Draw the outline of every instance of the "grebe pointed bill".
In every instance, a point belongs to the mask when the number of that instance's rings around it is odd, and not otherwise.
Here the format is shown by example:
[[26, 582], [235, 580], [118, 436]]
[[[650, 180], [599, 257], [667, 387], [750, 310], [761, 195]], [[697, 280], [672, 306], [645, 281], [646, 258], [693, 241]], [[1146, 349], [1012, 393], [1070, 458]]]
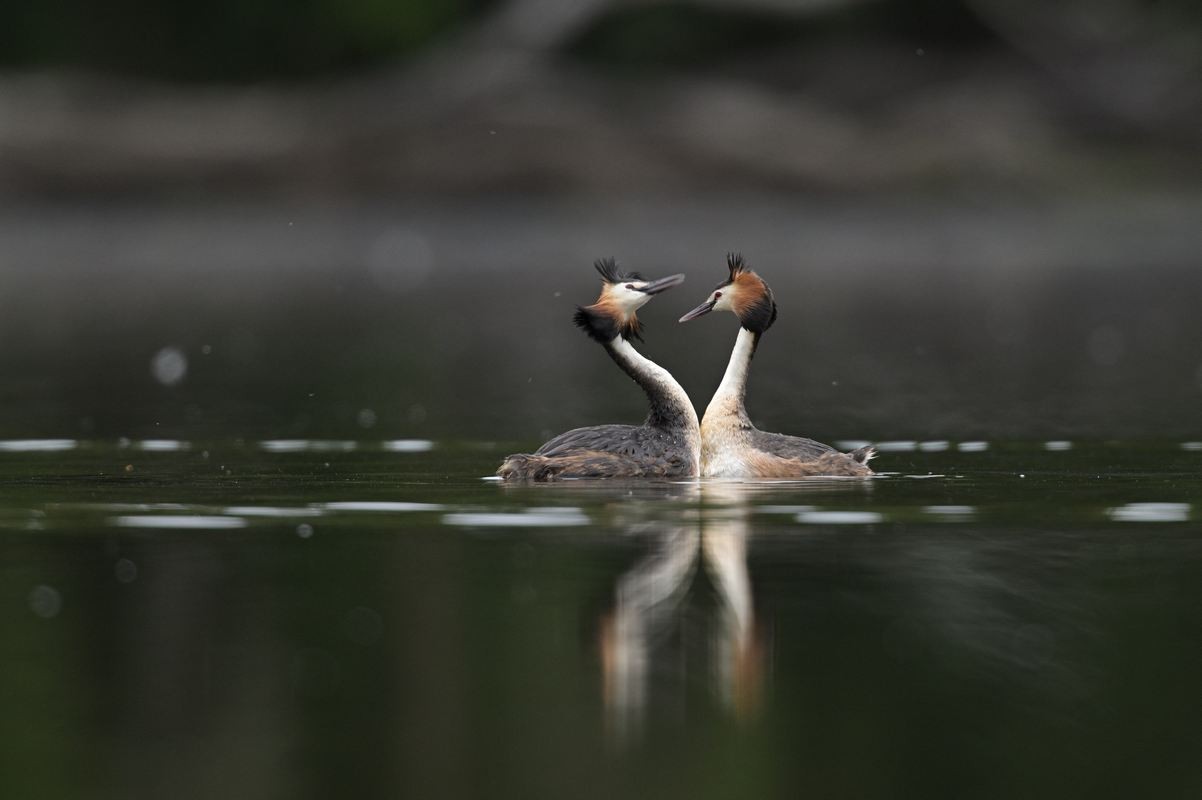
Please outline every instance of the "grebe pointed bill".
[[777, 319], [777, 305], [772, 291], [761, 277], [749, 268], [741, 255], [732, 253], [727, 258], [728, 276], [709, 295], [704, 302], [682, 316], [679, 322], [688, 322], [716, 310], [733, 312], [740, 320], [740, 328], [725, 374], [701, 421], [701, 475], [708, 477], [740, 477], [785, 478], [816, 476], [866, 476], [874, 474], [867, 464], [876, 454], [870, 445], [845, 454], [812, 439], [758, 431], [751, 422], [745, 410], [746, 385], [751, 363], [760, 340]]
[[568, 478], [656, 477], [661, 478], [695, 477], [699, 473], [700, 431], [697, 415], [687, 394], [669, 372], [640, 354], [630, 341], [641, 338], [641, 326], [635, 313], [655, 296], [683, 282], [683, 273], [649, 281], [637, 273], [622, 271], [613, 259], [602, 259], [593, 265], [602, 277], [602, 292], [594, 304], [577, 308], [573, 320], [590, 338], [602, 345], [610, 357], [646, 394], [650, 411], [642, 425], [603, 425], [572, 430], [551, 439], [532, 454], [516, 454], [505, 458], [496, 475], [507, 481], [549, 481]]

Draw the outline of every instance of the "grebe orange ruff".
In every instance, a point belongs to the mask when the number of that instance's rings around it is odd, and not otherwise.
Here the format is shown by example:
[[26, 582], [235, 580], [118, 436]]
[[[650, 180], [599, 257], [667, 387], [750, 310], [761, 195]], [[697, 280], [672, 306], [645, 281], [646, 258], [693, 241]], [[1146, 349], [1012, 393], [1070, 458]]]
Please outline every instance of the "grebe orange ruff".
[[600, 297], [593, 305], [576, 308], [575, 323], [591, 338], [600, 343], [620, 368], [644, 390], [650, 404], [649, 414], [643, 425], [603, 425], [572, 430], [553, 438], [533, 453], [507, 456], [496, 474], [507, 481], [549, 481], [566, 478], [696, 477], [699, 471], [700, 435], [697, 413], [684, 390], [668, 371], [638, 353], [629, 340], [639, 337], [640, 325], [635, 312], [657, 294], [680, 284], [685, 278], [680, 274], [648, 282], [637, 273], [622, 272], [611, 258], [594, 263], [604, 282]]
[[717, 287], [701, 305], [684, 315], [679, 321], [683, 323], [716, 310], [734, 312], [740, 321], [741, 327], [723, 379], [704, 414], [701, 425], [701, 476], [709, 477], [791, 478], [813, 476], [866, 476], [874, 474], [866, 463], [876, 455], [873, 447], [866, 446], [845, 454], [811, 439], [759, 431], [751, 423], [744, 406], [746, 383], [751, 362], [760, 339], [777, 318], [777, 308], [772, 291], [758, 275], [748, 268], [740, 255], [728, 255], [729, 278]]

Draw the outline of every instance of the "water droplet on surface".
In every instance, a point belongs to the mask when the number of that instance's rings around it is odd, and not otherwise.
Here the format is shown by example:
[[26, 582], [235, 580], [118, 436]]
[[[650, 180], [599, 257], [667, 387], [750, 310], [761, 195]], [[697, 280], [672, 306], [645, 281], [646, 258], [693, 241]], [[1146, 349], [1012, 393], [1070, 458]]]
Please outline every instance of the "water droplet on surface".
[[114, 575], [117, 581], [123, 584], [128, 584], [136, 580], [138, 573], [137, 565], [131, 560], [126, 558], [120, 558], [114, 566]]
[[60, 614], [62, 607], [62, 598], [57, 589], [47, 585], [38, 585], [31, 590], [28, 596], [29, 609], [37, 616], [43, 619], [52, 619]]
[[314, 532], [313, 526], [307, 523], [301, 523], [296, 528], [296, 532], [297, 536], [303, 539], [307, 539], [313, 536]]
[[178, 347], [169, 346], [161, 349], [152, 357], [150, 367], [151, 373], [158, 382], [166, 386], [174, 386], [180, 383], [186, 375], [188, 367], [187, 357]]

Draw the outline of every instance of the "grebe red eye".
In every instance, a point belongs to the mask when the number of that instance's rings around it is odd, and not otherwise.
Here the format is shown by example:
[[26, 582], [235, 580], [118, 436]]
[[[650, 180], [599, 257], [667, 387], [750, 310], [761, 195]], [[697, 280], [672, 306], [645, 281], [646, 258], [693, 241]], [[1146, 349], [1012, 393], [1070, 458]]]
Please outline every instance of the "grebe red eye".
[[719, 299], [722, 295], [722, 293], [720, 292], [715, 292], [714, 294], [714, 298], [715, 300]]
[[632, 290], [636, 287], [633, 286], [633, 284], [626, 284], [625, 288], [631, 290]]

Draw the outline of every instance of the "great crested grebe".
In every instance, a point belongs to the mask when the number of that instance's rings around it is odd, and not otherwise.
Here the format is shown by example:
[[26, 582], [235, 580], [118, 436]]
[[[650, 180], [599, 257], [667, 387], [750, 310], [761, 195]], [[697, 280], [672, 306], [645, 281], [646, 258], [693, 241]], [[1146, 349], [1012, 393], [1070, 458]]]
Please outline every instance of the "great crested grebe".
[[701, 425], [701, 475], [707, 477], [745, 477], [786, 478], [810, 476], [865, 476], [873, 474], [867, 463], [875, 454], [874, 447], [866, 446], [845, 454], [829, 446], [810, 439], [759, 431], [750, 422], [744, 406], [745, 389], [749, 368], [759, 340], [777, 318], [777, 308], [772, 291], [762, 279], [747, 266], [740, 255], [731, 253], [728, 257], [729, 278], [713, 290], [705, 302], [682, 317], [679, 321], [686, 322], [715, 310], [731, 311], [739, 317], [741, 327], [723, 379], [706, 410]]
[[588, 336], [600, 343], [611, 357], [646, 393], [650, 408], [646, 421], [640, 426], [611, 424], [576, 429], [562, 434], [545, 443], [533, 454], [517, 454], [507, 457], [496, 473], [505, 480], [549, 481], [564, 478], [655, 477], [696, 477], [699, 469], [700, 435], [697, 413], [684, 390], [668, 371], [641, 355], [629, 341], [640, 337], [640, 325], [635, 312], [655, 295], [680, 284], [685, 278], [681, 273], [649, 282], [636, 273], [622, 272], [612, 258], [594, 263], [603, 280], [601, 295], [593, 305], [577, 308], [574, 321]]

